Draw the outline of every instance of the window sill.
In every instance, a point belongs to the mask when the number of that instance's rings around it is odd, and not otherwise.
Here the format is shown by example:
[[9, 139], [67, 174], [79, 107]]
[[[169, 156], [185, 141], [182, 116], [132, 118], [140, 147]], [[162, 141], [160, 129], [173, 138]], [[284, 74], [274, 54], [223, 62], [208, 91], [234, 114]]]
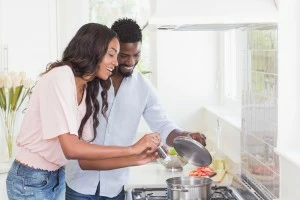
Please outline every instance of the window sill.
[[279, 156], [285, 159], [291, 163], [297, 166], [298, 167], [300, 167], [300, 148], [297, 148], [285, 150], [276, 148], [275, 151]]
[[227, 123], [240, 130], [241, 128], [241, 117], [240, 113], [236, 112], [233, 112], [232, 109], [230, 109], [227, 107], [220, 105], [209, 105], [211, 106], [206, 106], [203, 108], [207, 110], [207, 111], [212, 113], [221, 119], [227, 122]]

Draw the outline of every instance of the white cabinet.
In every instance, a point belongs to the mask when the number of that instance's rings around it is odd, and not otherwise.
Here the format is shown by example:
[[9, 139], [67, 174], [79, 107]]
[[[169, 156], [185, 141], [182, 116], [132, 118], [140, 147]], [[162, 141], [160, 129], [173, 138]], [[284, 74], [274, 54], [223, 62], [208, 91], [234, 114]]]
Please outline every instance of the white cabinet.
[[[48, 0], [28, 0], [24, 1], [20, 0], [0, 0], [0, 27], [1, 61], [1, 71], [7, 66], [9, 71], [13, 70], [16, 71], [24, 71], [33, 78], [43, 71], [48, 63], [57, 59], [56, 18], [56, 1]], [[7, 47], [7, 51], [3, 49]]]

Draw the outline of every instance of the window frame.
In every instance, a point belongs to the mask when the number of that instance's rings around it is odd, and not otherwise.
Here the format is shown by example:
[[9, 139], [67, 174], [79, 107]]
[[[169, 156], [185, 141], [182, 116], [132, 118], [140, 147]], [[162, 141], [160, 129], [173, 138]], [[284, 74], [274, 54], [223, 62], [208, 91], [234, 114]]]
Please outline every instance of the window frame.
[[242, 90], [242, 85], [243, 77], [242, 79], [243, 60], [238, 59], [243, 57], [239, 56], [244, 52], [244, 46], [247, 42], [247, 38], [243, 38], [242, 31], [241, 29], [234, 29], [225, 31], [220, 34], [220, 53], [221, 57], [220, 68], [218, 74], [221, 74], [221, 88], [220, 102], [223, 106], [231, 111], [233, 111], [233, 115], [240, 117], [241, 116]]

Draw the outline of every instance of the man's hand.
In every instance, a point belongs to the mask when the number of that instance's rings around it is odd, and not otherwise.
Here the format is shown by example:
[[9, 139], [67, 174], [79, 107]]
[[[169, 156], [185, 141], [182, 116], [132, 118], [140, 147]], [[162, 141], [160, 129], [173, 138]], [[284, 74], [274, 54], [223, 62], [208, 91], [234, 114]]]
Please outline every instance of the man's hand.
[[205, 135], [198, 132], [193, 132], [183, 131], [176, 129], [175, 129], [168, 135], [167, 140], [167, 142], [168, 146], [172, 146], [173, 148], [173, 143], [175, 138], [179, 136], [185, 136], [190, 137], [195, 140], [199, 142], [204, 146], [206, 146], [206, 137]]
[[206, 146], [206, 137], [205, 135], [198, 132], [194, 132], [196, 133], [189, 133], [188, 135], [193, 139], [199, 142], [204, 146]]

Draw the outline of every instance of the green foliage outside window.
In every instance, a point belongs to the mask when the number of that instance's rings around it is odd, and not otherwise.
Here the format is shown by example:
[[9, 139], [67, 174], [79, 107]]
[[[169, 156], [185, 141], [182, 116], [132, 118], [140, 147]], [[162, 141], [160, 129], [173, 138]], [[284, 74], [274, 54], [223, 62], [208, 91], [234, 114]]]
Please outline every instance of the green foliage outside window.
[[248, 40], [249, 44], [248, 49], [250, 55], [249, 59], [251, 64], [251, 89], [254, 94], [256, 94], [256, 98], [254, 100], [256, 104], [263, 104], [273, 99], [277, 98], [277, 68], [278, 70], [277, 61], [277, 27], [271, 26], [272, 27], [261, 29], [256, 27], [248, 32]]

